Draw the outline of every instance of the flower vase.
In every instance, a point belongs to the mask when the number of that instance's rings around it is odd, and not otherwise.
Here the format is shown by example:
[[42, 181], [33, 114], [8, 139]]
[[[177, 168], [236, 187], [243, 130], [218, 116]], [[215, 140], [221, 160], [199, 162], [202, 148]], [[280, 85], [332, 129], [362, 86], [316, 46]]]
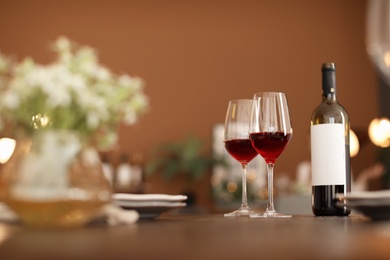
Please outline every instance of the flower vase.
[[14, 152], [8, 162], [3, 165], [0, 177], [0, 198], [10, 209], [14, 211], [25, 225], [32, 227], [75, 227], [84, 225], [97, 215], [103, 206], [111, 200], [111, 188], [103, 173], [99, 155], [95, 149], [87, 144], [76, 131], [60, 130], [41, 130], [32, 135], [31, 138], [21, 138], [17, 140]]

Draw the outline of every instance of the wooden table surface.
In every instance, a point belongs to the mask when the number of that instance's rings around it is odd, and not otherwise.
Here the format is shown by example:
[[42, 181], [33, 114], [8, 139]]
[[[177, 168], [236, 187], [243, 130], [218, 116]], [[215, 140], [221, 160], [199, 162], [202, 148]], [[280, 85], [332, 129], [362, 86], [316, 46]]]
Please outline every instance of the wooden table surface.
[[0, 260], [17, 259], [197, 259], [370, 259], [390, 259], [390, 222], [373, 222], [361, 215], [352, 215], [348, 217], [316, 217], [309, 215], [295, 215], [291, 218], [279, 219], [225, 218], [221, 213], [211, 215], [164, 215], [154, 220], [141, 220], [134, 224], [126, 226], [109, 227], [102, 225], [89, 226], [80, 229], [56, 231], [52, 230], [32, 230], [16, 224], [0, 223]]

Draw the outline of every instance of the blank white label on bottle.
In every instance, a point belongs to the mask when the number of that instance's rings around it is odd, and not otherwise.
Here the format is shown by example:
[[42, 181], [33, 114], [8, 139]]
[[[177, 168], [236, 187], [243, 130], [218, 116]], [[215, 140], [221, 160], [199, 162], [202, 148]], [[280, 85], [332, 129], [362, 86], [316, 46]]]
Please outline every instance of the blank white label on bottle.
[[344, 128], [342, 124], [320, 124], [311, 126], [311, 147], [312, 181], [312, 186], [323, 185], [346, 185], [346, 154]]

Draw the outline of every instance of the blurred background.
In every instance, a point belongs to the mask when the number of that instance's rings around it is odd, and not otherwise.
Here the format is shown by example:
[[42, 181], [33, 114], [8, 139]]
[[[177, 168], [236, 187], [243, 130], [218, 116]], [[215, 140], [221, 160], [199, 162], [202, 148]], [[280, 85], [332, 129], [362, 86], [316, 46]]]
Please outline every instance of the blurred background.
[[[360, 139], [360, 151], [352, 160], [354, 178], [378, 160], [378, 148], [367, 137], [368, 126], [373, 119], [384, 115], [386, 106], [381, 105], [386, 87], [380, 86], [376, 72], [367, 55], [365, 43], [365, 19], [367, 2], [363, 0], [335, 0], [321, 1], [299, 0], [262, 1], [174, 0], [97, 0], [91, 1], [51, 0], [0, 0], [0, 51], [21, 59], [29, 56], [42, 63], [50, 62], [53, 57], [47, 46], [59, 36], [63, 35], [83, 45], [90, 45], [98, 50], [101, 62], [114, 72], [139, 76], [145, 80], [145, 91], [150, 100], [150, 110], [135, 126], [119, 128], [120, 143], [114, 150], [105, 152], [105, 160], [116, 170], [124, 157], [130, 164], [135, 160], [144, 166], [153, 159], [153, 150], [163, 144], [178, 142], [192, 136], [202, 141], [202, 152], [207, 156], [214, 153], [215, 128], [224, 121], [228, 100], [240, 98], [251, 98], [256, 91], [282, 91], [287, 94], [294, 131], [292, 142], [278, 160], [275, 170], [275, 178], [282, 177], [294, 181], [297, 177], [297, 168], [300, 163], [310, 159], [309, 134], [311, 113], [321, 100], [321, 64], [325, 62], [335, 62], [337, 66], [338, 100], [349, 112], [352, 128]], [[186, 177], [177, 176], [167, 179], [161, 174], [144, 174], [144, 185], [141, 192], [177, 194], [182, 193]], [[196, 205], [213, 210], [215, 203], [212, 187], [213, 168], [208, 168], [197, 180], [189, 183], [197, 197]], [[376, 189], [384, 187], [380, 179], [369, 183], [369, 189]]]

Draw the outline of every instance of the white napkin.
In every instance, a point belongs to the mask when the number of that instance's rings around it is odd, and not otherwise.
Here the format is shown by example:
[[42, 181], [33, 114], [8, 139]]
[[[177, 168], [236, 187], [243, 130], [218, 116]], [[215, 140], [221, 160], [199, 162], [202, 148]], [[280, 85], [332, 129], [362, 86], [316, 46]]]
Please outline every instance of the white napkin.
[[108, 204], [110, 205], [106, 205], [103, 209], [103, 214], [106, 218], [107, 224], [110, 226], [127, 225], [135, 223], [139, 218], [139, 214], [137, 211], [133, 210], [125, 210], [113, 204]]

